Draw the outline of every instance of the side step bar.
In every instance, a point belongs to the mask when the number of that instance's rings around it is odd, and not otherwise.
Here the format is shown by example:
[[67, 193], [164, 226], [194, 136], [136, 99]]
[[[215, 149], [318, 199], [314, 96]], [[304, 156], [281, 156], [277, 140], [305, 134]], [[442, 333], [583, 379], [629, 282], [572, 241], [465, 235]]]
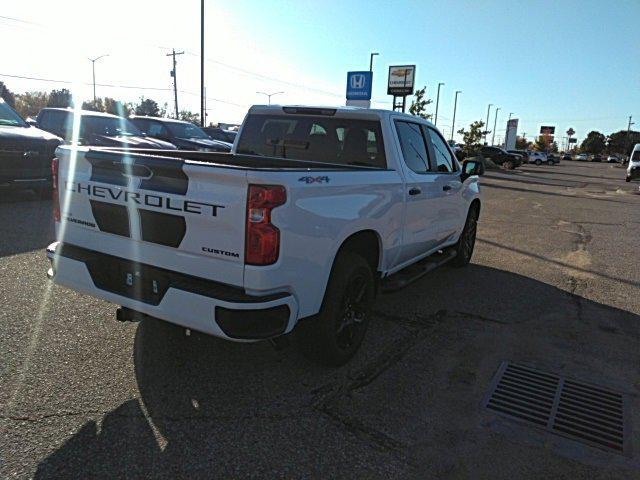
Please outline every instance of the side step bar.
[[380, 288], [381, 293], [390, 293], [401, 289], [423, 277], [425, 275], [455, 258], [457, 253], [454, 248], [450, 247], [446, 249], [433, 254], [418, 262], [409, 266], [402, 270], [382, 280]]

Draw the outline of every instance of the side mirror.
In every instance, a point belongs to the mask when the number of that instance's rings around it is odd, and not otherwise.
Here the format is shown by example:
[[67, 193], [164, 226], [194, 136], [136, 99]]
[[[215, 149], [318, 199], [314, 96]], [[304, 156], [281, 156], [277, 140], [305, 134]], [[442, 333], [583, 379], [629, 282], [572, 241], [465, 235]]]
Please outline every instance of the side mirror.
[[462, 168], [461, 179], [463, 181], [472, 176], [476, 176], [483, 175], [485, 171], [485, 168], [483, 162], [476, 160], [466, 160], [463, 164]]

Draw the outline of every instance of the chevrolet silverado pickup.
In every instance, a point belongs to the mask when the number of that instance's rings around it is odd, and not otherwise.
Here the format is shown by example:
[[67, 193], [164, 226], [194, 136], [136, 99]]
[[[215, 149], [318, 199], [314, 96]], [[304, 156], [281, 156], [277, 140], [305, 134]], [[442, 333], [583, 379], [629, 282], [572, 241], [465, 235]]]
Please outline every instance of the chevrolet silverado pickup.
[[468, 264], [472, 255], [481, 203], [478, 176], [484, 171], [481, 162], [468, 161], [461, 165], [436, 127], [426, 120], [394, 111], [352, 108], [253, 106], [248, 112], [231, 152], [117, 150], [71, 146], [60, 146], [53, 166], [57, 241], [47, 249], [52, 265], [47, 275], [57, 283], [120, 305], [116, 315], [122, 320], [137, 320], [152, 317], [233, 341], [253, 341], [278, 338], [294, 330], [305, 355], [327, 365], [342, 365], [354, 355], [363, 340], [377, 292], [398, 289], [447, 261], [458, 267]]

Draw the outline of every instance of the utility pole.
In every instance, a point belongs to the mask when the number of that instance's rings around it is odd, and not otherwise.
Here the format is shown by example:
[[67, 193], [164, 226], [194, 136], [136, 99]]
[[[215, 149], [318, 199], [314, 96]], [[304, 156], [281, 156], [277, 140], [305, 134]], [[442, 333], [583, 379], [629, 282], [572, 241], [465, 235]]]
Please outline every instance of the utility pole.
[[443, 83], [438, 83], [437, 96], [436, 104], [435, 117], [434, 125], [437, 126], [438, 112], [439, 101], [440, 91], [441, 86], [446, 85]]
[[501, 108], [499, 106], [497, 109], [496, 107], [495, 115], [493, 132], [492, 139], [492, 146], [494, 145], [495, 139], [495, 131], [497, 123], [497, 119], [498, 113]]
[[[632, 122], [632, 116], [629, 116], [628, 119], [628, 125], [626, 138], [626, 142], [625, 142], [627, 146], [626, 150], [629, 151], [630, 135], [630, 127], [636, 123], [634, 122]], [[631, 156], [631, 152], [629, 152], [629, 156]]]
[[490, 112], [490, 109], [493, 104], [489, 104], [488, 106], [487, 113], [487, 117], [485, 125], [484, 142], [485, 146], [487, 144], [487, 140], [488, 124]]
[[451, 140], [453, 140], [454, 133], [455, 127], [455, 121], [457, 106], [457, 102], [458, 94], [463, 92], [459, 91], [456, 91], [455, 94], [454, 109], [452, 123], [452, 127]]
[[95, 70], [95, 62], [100, 59], [105, 57], [109, 54], [105, 54], [95, 58], [89, 58], [89, 59], [92, 63], [93, 84], [93, 94], [94, 106], [96, 102], [96, 91]]
[[176, 55], [184, 54], [184, 51], [180, 52], [176, 52], [175, 49], [172, 49], [172, 53], [165, 55], [173, 57], [173, 68], [171, 72], [171, 76], [173, 77], [174, 91], [175, 118], [178, 119], [179, 117], [178, 101], [177, 84], [177, 72], [176, 65], [177, 67], [176, 59]]
[[204, 28], [205, 6], [205, 0], [201, 0], [201, 93], [200, 91], [201, 99], [201, 126], [204, 127], [205, 125], [205, 104], [204, 81]]
[[373, 57], [379, 55], [379, 53], [375, 52], [370, 54], [370, 64], [369, 71], [372, 72], [373, 61]]

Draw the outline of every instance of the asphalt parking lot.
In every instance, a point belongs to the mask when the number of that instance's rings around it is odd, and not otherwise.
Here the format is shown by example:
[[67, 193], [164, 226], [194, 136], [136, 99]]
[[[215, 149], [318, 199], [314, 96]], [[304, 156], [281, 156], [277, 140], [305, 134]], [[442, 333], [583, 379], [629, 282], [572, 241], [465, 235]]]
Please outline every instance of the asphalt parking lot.
[[[277, 352], [268, 344], [232, 344], [155, 321], [120, 324], [114, 318], [115, 306], [47, 283], [44, 248], [53, 238], [50, 205], [26, 193], [0, 194], [0, 299], [0, 478], [247, 478], [640, 478], [640, 234], [640, 197], [637, 184], [624, 182], [624, 169], [608, 164], [564, 162], [557, 166], [526, 166], [514, 172], [489, 172], [483, 179], [484, 201], [474, 259], [468, 269], [443, 268], [402, 291], [379, 297], [363, 349], [350, 364], [334, 371], [308, 363], [293, 346]], [[632, 449], [624, 455], [595, 448], [499, 417], [482, 406], [494, 375], [503, 361], [512, 361], [614, 389], [627, 396], [632, 414], [628, 434]]]

